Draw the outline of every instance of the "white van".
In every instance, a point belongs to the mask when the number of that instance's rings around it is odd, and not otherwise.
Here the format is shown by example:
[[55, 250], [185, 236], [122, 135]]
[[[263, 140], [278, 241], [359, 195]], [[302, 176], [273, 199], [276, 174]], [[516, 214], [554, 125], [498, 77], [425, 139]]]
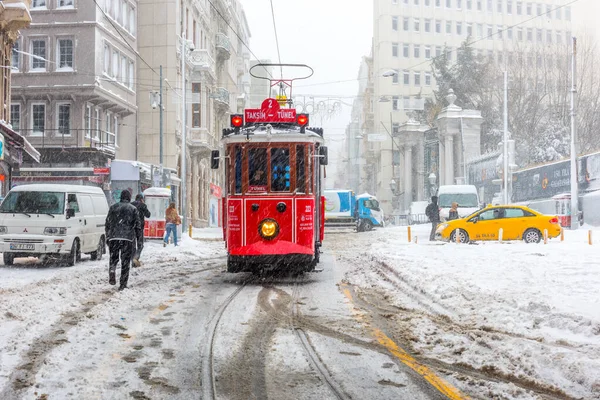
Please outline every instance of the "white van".
[[33, 184], [13, 187], [0, 206], [0, 252], [3, 252], [4, 265], [12, 265], [17, 257], [38, 257], [47, 256], [63, 258], [71, 267], [81, 260], [81, 253], [90, 254], [93, 261], [100, 259], [105, 252], [105, 222], [108, 211], [108, 204], [104, 193], [100, 188], [87, 186], [48, 184]]
[[473, 213], [481, 208], [478, 193], [476, 187], [473, 185], [443, 185], [438, 188], [437, 194], [438, 200], [438, 205], [440, 209], [440, 219], [445, 222], [449, 216], [449, 211], [453, 202], [458, 203], [458, 210], [459, 218], [463, 218]]

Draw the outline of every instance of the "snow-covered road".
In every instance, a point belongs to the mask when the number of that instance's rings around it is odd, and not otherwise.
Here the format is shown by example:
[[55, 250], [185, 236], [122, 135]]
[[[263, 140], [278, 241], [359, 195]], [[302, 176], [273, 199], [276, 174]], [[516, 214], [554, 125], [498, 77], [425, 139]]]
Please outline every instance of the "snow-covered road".
[[[412, 227], [419, 243], [408, 243], [406, 228], [394, 227], [358, 234], [352, 232], [327, 234], [321, 272], [298, 278], [256, 280], [247, 274], [224, 274], [225, 250], [218, 230], [200, 230], [177, 249], [150, 242], [144, 251], [145, 266], [131, 271], [130, 288], [120, 293], [107, 283], [107, 261], [85, 261], [75, 267], [43, 267], [27, 262], [9, 268], [0, 266], [0, 399], [171, 399], [197, 399], [201, 394], [208, 339], [214, 333], [213, 363], [217, 398], [238, 399], [261, 395], [271, 398], [371, 398], [444, 398], [414, 365], [423, 367], [464, 398], [536, 399], [540, 398], [589, 399], [600, 398], [600, 267], [597, 245], [587, 245], [587, 231], [566, 232], [566, 240], [534, 245], [519, 243], [489, 243], [474, 245], [428, 243], [428, 225]], [[221, 306], [237, 291], [214, 331], [210, 331]], [[254, 368], [262, 373], [248, 373]]]

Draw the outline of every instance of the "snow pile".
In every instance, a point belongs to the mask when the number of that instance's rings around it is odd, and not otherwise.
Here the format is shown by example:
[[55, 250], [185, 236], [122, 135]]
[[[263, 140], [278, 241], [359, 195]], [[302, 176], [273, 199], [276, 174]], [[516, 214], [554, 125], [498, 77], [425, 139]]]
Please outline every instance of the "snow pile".
[[[413, 236], [417, 236], [418, 244], [408, 243], [406, 227], [396, 227], [375, 231], [370, 238], [371, 247], [360, 255], [364, 266], [359, 273], [348, 274], [347, 279], [352, 283], [368, 287], [383, 287], [399, 307], [408, 309], [399, 329], [409, 329], [416, 338], [413, 349], [430, 358], [436, 358], [451, 364], [460, 363], [479, 370], [492, 370], [499, 375], [517, 377], [525, 382], [536, 381], [566, 391], [569, 395], [584, 398], [600, 398], [600, 282], [600, 264], [597, 245], [587, 245], [587, 231], [566, 232], [565, 242], [554, 239], [547, 244], [529, 245], [522, 242], [466, 244], [427, 242], [430, 225], [413, 227]], [[391, 278], [381, 280], [381, 271]]]

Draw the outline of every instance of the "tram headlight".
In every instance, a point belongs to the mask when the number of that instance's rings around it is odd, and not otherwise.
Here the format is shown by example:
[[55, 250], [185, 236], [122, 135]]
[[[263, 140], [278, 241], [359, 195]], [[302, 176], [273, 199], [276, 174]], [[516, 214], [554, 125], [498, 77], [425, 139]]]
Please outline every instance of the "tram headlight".
[[259, 225], [259, 233], [263, 239], [271, 240], [274, 239], [279, 233], [279, 225], [275, 220], [271, 219], [266, 219], [261, 221]]

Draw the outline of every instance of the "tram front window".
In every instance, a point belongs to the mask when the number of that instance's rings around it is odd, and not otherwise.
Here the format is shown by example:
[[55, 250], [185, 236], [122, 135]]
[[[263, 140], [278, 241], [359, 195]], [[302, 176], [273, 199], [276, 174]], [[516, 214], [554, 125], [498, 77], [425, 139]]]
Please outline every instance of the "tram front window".
[[271, 190], [274, 191], [290, 191], [290, 159], [289, 148], [271, 148]]
[[260, 188], [261, 191], [266, 190], [267, 180], [268, 182], [267, 173], [267, 153], [266, 149], [262, 148], [258, 148], [256, 149], [250, 149], [248, 154], [249, 156], [249, 186], [252, 187]]

